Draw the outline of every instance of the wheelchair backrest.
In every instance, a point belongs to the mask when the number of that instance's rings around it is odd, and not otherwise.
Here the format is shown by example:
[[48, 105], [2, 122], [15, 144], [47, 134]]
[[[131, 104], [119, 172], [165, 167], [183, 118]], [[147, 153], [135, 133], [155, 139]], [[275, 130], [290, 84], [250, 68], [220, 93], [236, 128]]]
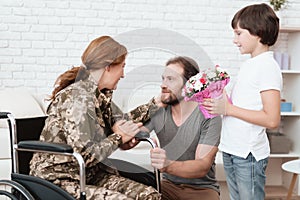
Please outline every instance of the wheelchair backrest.
[[[41, 116], [43, 117], [25, 118], [19, 118], [15, 119], [16, 121], [16, 133], [17, 143], [21, 141], [30, 140], [39, 140], [40, 135], [45, 124], [45, 120], [48, 116]], [[29, 164], [32, 157], [33, 153], [29, 152], [25, 152], [21, 151], [22, 152], [18, 152], [18, 164], [19, 172], [17, 173], [25, 174], [29, 175]], [[9, 126], [10, 132], [12, 132], [12, 128], [10, 127]], [[15, 159], [13, 153], [12, 154], [12, 159]], [[11, 152], [13, 152], [12, 148], [14, 147], [11, 147]], [[9, 137], [12, 137], [12, 133], [11, 136]]]

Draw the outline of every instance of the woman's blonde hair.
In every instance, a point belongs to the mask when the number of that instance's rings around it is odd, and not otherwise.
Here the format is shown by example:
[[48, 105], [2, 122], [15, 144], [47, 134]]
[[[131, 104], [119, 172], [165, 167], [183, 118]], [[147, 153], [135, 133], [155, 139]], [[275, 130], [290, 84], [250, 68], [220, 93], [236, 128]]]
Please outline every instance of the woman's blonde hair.
[[107, 66], [113, 65], [117, 65], [121, 63], [125, 60], [127, 53], [126, 47], [120, 44], [109, 36], [101, 36], [101, 37], [94, 39], [88, 46], [81, 57], [82, 62], [82, 66], [78, 67], [74, 67], [60, 75], [57, 79], [55, 83], [55, 87], [50, 98], [53, 100], [58, 92], [73, 83], [77, 81], [86, 79], [89, 75], [89, 71], [101, 69]]

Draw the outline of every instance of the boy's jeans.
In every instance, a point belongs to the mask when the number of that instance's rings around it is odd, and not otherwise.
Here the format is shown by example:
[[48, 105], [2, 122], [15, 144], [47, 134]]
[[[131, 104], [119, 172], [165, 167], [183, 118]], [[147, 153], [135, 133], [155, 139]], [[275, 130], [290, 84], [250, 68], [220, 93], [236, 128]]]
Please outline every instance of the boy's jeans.
[[251, 153], [250, 153], [246, 159], [236, 156], [229, 154], [223, 152], [223, 160], [227, 183], [230, 195], [230, 200], [264, 200], [265, 196], [264, 190], [266, 178], [265, 172], [268, 162], [268, 158], [266, 158], [257, 162]]

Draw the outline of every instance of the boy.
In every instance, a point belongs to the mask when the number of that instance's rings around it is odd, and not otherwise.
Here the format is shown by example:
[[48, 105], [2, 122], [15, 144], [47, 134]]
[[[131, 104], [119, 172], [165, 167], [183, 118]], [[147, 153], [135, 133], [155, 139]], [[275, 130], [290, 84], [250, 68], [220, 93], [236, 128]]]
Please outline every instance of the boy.
[[225, 92], [221, 100], [207, 99], [204, 103], [205, 108], [212, 114], [224, 114], [223, 123], [219, 148], [223, 153], [224, 168], [226, 173], [226, 177], [231, 199], [236, 200], [263, 200], [265, 196], [264, 188], [266, 179], [265, 172], [270, 152], [269, 144], [266, 133], [266, 128], [274, 129], [280, 124], [280, 93], [282, 86], [282, 78], [280, 69], [273, 57], [273, 52], [269, 51], [269, 47], [273, 45], [277, 40], [279, 29], [279, 20], [271, 7], [263, 3], [248, 6], [238, 11], [233, 18], [231, 23], [235, 35], [234, 42], [237, 46], [242, 54], [250, 54], [251, 58], [244, 62], [237, 77], [237, 81], [234, 86], [231, 94], [232, 104], [227, 100]]

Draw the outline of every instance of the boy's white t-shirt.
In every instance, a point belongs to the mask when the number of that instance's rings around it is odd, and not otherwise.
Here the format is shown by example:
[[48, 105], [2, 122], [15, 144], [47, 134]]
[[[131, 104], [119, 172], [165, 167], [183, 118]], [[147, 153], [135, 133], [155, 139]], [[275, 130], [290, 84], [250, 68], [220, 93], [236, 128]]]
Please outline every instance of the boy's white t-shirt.
[[[233, 105], [250, 110], [261, 110], [263, 107], [260, 92], [267, 90], [273, 89], [281, 91], [282, 87], [282, 75], [279, 66], [273, 57], [273, 51], [269, 51], [249, 59], [241, 66], [236, 82], [234, 85], [231, 95]], [[266, 132], [266, 128], [246, 122], [237, 118], [229, 116], [224, 116], [223, 121], [221, 137], [221, 141], [219, 147], [221, 151], [241, 157], [246, 158], [250, 152], [251, 152], [257, 161], [265, 158], [269, 156], [270, 152], [269, 144]]]

